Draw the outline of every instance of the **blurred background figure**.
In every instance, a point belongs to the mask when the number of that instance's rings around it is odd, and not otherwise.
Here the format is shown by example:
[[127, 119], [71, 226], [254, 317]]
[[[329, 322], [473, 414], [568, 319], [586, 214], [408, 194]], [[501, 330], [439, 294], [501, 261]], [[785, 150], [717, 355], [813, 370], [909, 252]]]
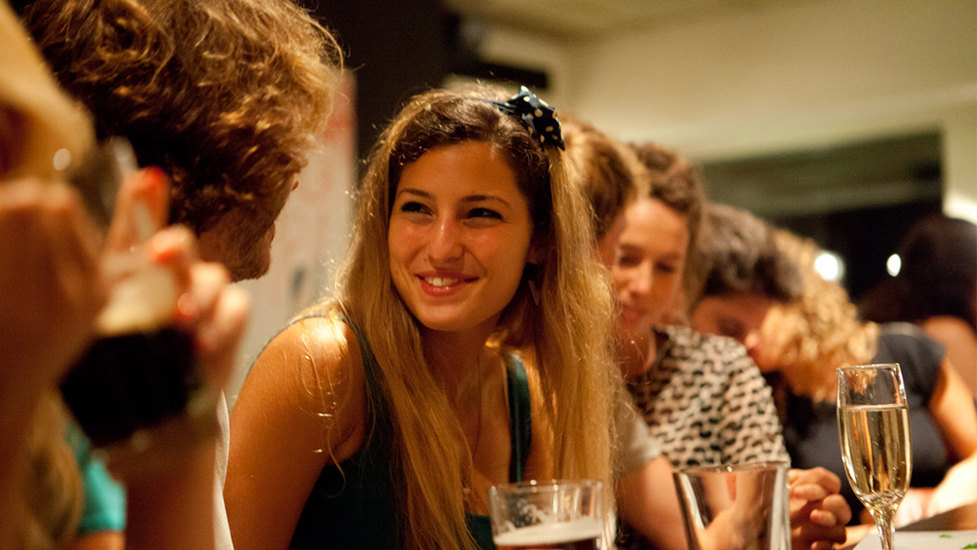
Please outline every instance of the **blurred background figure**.
[[903, 238], [890, 262], [890, 274], [895, 275], [879, 285], [860, 303], [860, 311], [866, 319], [879, 322], [901, 321], [918, 324], [931, 337], [946, 346], [947, 356], [973, 395], [977, 396], [977, 225], [965, 220], [938, 215], [926, 218], [915, 224]]
[[[24, 22], [63, 87], [91, 111], [98, 137], [124, 136], [132, 145], [140, 166], [159, 166], [170, 180], [168, 222], [187, 226], [197, 237], [202, 259], [223, 264], [234, 282], [263, 276], [270, 268], [275, 222], [297, 184], [298, 173], [304, 165], [329, 114], [341, 73], [342, 55], [332, 35], [299, 6], [288, 0], [205, 0], [185, 3], [166, 0], [108, 1], [104, 2], [29, 0], [21, 8]], [[228, 412], [223, 395], [217, 402], [223, 429], [217, 464], [219, 495], [226, 466]], [[217, 536], [223, 549], [232, 546], [220, 499], [216, 499]]]
[[[648, 192], [625, 210], [626, 224], [618, 242], [618, 254], [612, 273], [619, 309], [615, 332], [618, 360], [639, 412], [672, 468], [701, 465], [730, 464], [763, 460], [788, 460], [770, 390], [743, 347], [731, 340], [704, 335], [678, 323], [684, 322], [686, 260], [700, 234], [704, 193], [698, 170], [674, 152], [652, 143], [635, 148], [638, 157], [647, 170]], [[642, 516], [624, 513], [629, 500], [622, 499], [622, 517], [635, 526], [624, 525], [621, 546], [627, 548], [646, 548], [650, 541], [661, 546], [662, 535], [642, 525]], [[638, 499], [630, 490], [625, 495]]]
[[95, 319], [107, 296], [97, 268], [97, 232], [76, 190], [64, 184], [54, 162], [56, 152], [73, 161], [62, 167], [76, 167], [95, 141], [89, 120], [59, 90], [6, 3], [0, 3], [0, 145], [0, 330], [0, 353], [5, 358], [0, 377], [0, 548], [49, 548], [72, 539], [83, 519], [83, 483], [73, 450], [64, 437], [66, 417], [57, 392], [57, 381], [94, 335]]

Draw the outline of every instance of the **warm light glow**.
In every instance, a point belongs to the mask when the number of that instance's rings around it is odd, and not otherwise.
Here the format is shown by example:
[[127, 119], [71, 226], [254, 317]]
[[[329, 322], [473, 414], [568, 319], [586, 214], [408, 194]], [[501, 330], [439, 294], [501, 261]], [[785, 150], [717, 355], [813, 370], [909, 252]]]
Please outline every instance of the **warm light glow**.
[[840, 256], [832, 252], [824, 251], [816, 258], [814, 266], [816, 271], [826, 280], [836, 282], [841, 280], [844, 274], [844, 264]]
[[895, 277], [898, 275], [901, 269], [901, 257], [897, 254], [892, 254], [887, 260], [886, 265], [887, 271], [890, 276]]
[[64, 147], [56, 151], [53, 157], [53, 164], [55, 169], [59, 171], [66, 170], [70, 165], [72, 157], [70, 151]]

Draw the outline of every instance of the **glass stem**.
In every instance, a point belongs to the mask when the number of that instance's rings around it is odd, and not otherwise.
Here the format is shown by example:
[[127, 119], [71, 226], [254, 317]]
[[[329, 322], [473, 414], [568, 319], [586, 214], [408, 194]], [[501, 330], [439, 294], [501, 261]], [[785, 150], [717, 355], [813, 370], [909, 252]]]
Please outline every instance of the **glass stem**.
[[894, 550], [893, 537], [894, 539], [894, 528], [892, 520], [894, 515], [894, 510], [872, 510], [872, 514], [874, 518], [882, 543], [882, 550]]

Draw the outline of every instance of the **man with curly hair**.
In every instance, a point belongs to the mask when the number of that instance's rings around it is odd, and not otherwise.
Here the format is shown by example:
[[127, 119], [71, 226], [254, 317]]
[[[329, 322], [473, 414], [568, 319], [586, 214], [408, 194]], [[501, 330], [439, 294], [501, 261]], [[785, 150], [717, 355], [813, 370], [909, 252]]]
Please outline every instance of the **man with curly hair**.
[[275, 220], [296, 183], [296, 175], [304, 165], [316, 131], [324, 125], [339, 77], [341, 53], [333, 37], [301, 8], [285, 0], [34, 0], [21, 7], [22, 17], [62, 86], [93, 113], [99, 138], [124, 135], [133, 145], [140, 165], [161, 167], [171, 179], [170, 222], [185, 224], [198, 235], [203, 259], [224, 263], [235, 281], [260, 277], [268, 271]]

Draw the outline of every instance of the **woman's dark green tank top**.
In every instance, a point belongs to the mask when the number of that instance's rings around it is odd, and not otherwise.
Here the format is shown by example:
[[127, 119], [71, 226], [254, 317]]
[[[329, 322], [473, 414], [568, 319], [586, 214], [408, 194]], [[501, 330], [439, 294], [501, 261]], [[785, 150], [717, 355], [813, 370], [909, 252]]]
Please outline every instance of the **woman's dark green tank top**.
[[[354, 325], [353, 330], [360, 346], [368, 394], [370, 432], [362, 448], [338, 466], [327, 465], [322, 471], [306, 502], [290, 543], [290, 549], [297, 550], [332, 548], [367, 550], [386, 550], [404, 548], [402, 536], [406, 519], [395, 496], [395, 472], [391, 454], [392, 426], [382, 388], [383, 378], [365, 336]], [[508, 361], [508, 391], [511, 427], [510, 482], [522, 481], [531, 441], [531, 428], [529, 386], [524, 366], [516, 355], [510, 355]], [[467, 521], [469, 531], [483, 550], [494, 549], [488, 516], [468, 514]]]

